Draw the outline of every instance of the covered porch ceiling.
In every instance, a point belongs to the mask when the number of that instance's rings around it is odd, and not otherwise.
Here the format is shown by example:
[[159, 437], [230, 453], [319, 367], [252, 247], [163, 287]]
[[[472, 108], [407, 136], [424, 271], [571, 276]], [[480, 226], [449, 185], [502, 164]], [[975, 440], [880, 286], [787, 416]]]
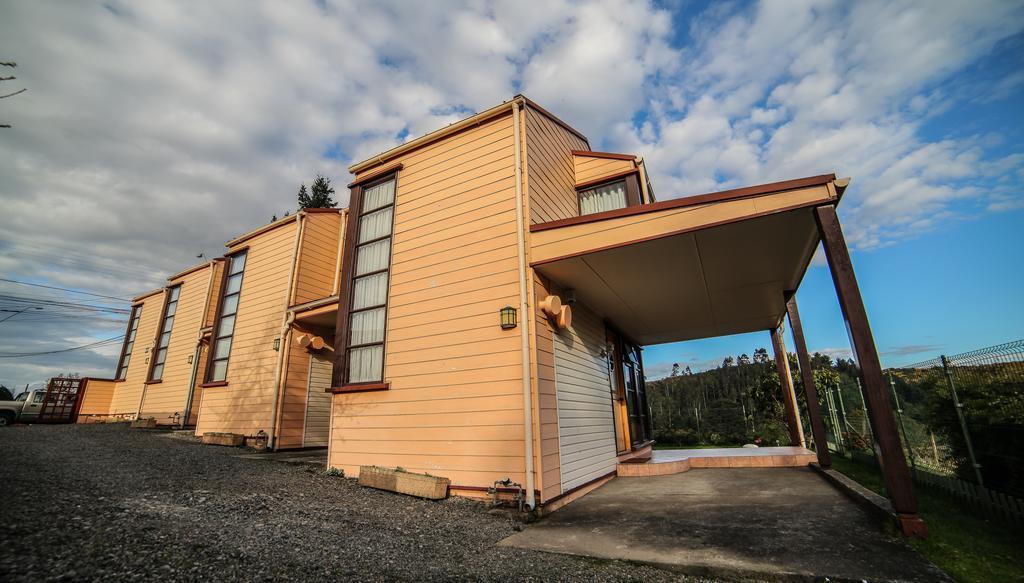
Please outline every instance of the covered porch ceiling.
[[766, 330], [776, 327], [785, 313], [784, 292], [797, 288], [820, 241], [812, 207], [837, 202], [847, 182], [828, 175], [640, 206], [533, 226], [531, 254], [533, 268], [562, 288], [575, 290], [576, 299], [605, 318], [636, 343], [647, 345]]

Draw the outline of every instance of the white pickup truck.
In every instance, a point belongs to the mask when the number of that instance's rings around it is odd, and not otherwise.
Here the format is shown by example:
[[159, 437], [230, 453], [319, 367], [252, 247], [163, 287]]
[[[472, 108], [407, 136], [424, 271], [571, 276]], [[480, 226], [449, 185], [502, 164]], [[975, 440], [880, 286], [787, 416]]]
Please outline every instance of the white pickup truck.
[[30, 422], [34, 421], [38, 418], [46, 393], [45, 389], [30, 390], [32, 391], [23, 392], [16, 396], [14, 400], [0, 401], [0, 426], [4, 426], [9, 425], [17, 421], [24, 422]]

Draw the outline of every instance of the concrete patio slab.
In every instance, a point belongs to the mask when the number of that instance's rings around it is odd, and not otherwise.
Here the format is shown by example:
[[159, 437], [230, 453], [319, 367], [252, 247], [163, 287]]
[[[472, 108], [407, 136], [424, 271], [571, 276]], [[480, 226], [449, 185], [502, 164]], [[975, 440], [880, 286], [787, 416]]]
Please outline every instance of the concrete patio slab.
[[500, 543], [508, 546], [610, 559], [620, 559], [652, 564], [690, 574], [741, 579], [814, 579], [888, 581], [950, 581], [944, 573], [920, 556], [902, 540], [885, 533], [880, 524], [809, 468], [731, 468], [698, 470], [676, 475], [618, 478]]

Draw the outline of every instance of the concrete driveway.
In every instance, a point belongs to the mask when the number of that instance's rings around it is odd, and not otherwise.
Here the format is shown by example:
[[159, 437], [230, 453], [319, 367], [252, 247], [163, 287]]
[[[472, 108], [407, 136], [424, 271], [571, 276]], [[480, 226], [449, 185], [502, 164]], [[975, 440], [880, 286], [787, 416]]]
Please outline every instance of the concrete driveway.
[[883, 527], [809, 468], [741, 468], [733, 469], [701, 469], [682, 474], [656, 477], [617, 478], [499, 544], [558, 553], [649, 563], [690, 574], [732, 578], [802, 578], [881, 581], [941, 581], [950, 579], [901, 540], [885, 533]]

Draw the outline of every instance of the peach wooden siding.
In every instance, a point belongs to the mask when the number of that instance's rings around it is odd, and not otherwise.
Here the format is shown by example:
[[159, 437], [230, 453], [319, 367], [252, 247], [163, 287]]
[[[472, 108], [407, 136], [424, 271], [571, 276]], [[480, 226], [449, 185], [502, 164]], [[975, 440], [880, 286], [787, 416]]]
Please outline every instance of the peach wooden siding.
[[[536, 407], [538, 411], [539, 463], [534, 469], [540, 478], [541, 500], [547, 500], [562, 493], [559, 453], [557, 396], [555, 381], [555, 367], [552, 326], [548, 318], [541, 311], [534, 309], [534, 319], [536, 378]], [[534, 307], [547, 295], [558, 294], [559, 290], [544, 282], [542, 278], [536, 277], [534, 281]]]
[[295, 294], [292, 303], [297, 305], [332, 295], [337, 265], [338, 244], [340, 232], [341, 210], [334, 212], [317, 212], [306, 215], [304, 220], [305, 226], [303, 231], [297, 276]]
[[605, 330], [601, 319], [581, 304], [572, 305], [573, 317], [571, 328], [554, 332], [554, 346], [558, 417], [561, 484], [563, 492], [614, 472], [616, 465], [615, 427], [612, 409], [611, 384], [606, 358], [600, 354], [605, 344]]
[[784, 209], [794, 206], [830, 200], [830, 190], [823, 185], [770, 194], [756, 197], [675, 208], [545, 230], [531, 233], [531, 261], [536, 262], [587, 252], [614, 244], [667, 235], [679, 232], [696, 229], [721, 222], [735, 220]]
[[396, 160], [405, 165], [398, 175], [384, 374], [391, 390], [334, 395], [329, 464], [355, 476], [361, 464], [396, 466], [448, 477], [457, 485], [486, 485], [506, 477], [524, 483], [521, 330], [502, 330], [499, 325], [499, 308], [518, 303], [513, 132], [510, 111], [443, 140], [406, 153]]
[[304, 428], [304, 418], [307, 400], [310, 354], [307, 350], [295, 343], [294, 338], [300, 333], [296, 331], [292, 335], [293, 339], [289, 350], [285, 380], [285, 386], [281, 406], [280, 423], [277, 446], [281, 448], [295, 448], [303, 446]]
[[137, 330], [131, 358], [123, 382], [118, 382], [112, 399], [110, 413], [114, 415], [134, 418], [138, 413], [149, 367], [150, 351], [154, 343], [156, 330], [161, 313], [165, 295], [163, 289], [161, 292], [146, 297], [135, 305], [142, 305], [139, 324]]
[[[148, 385], [140, 414], [144, 418], [154, 417], [159, 424], [170, 424], [176, 421], [175, 412], [180, 416], [185, 414], [193, 370], [192, 360], [194, 356], [202, 325], [203, 313], [210, 295], [209, 284], [209, 266], [192, 272], [170, 282], [170, 286], [181, 285], [161, 382]], [[159, 311], [165, 309], [161, 304]]]
[[229, 432], [251, 436], [261, 429], [269, 433], [272, 429], [272, 415], [278, 352], [273, 349], [274, 339], [279, 337], [288, 298], [290, 274], [294, 253], [296, 220], [277, 226], [239, 243], [236, 248], [248, 245], [248, 250], [227, 373], [227, 386], [209, 387], [203, 391], [202, 408], [196, 431], [199, 435], [208, 432]]
[[[226, 262], [222, 260], [212, 262], [213, 278], [210, 285], [202, 332], [204, 338], [209, 339], [210, 335], [209, 330], [212, 326], [215, 318], [221, 290], [221, 283]], [[191, 409], [187, 425], [193, 426], [197, 425], [202, 406], [203, 389], [202, 384], [204, 382], [209, 350], [209, 341], [204, 341], [201, 347], [196, 375], [196, 379]]]
[[308, 375], [308, 393], [306, 402], [305, 427], [303, 447], [319, 447], [328, 445], [329, 423], [331, 398], [330, 394], [325, 391], [331, 387], [331, 381], [333, 365], [332, 353], [328, 351], [311, 353]]
[[88, 379], [85, 394], [79, 410], [77, 423], [88, 423], [106, 417], [110, 412], [111, 403], [115, 390], [116, 381], [103, 379]]
[[527, 172], [526, 180], [529, 199], [529, 220], [531, 224], [578, 216], [578, 205], [575, 187], [576, 180], [572, 150], [587, 150], [587, 145], [582, 139], [532, 108], [527, 106], [524, 110]]
[[631, 160], [624, 160], [578, 155], [574, 155], [573, 160], [575, 172], [575, 179], [576, 183], [582, 183], [600, 179], [605, 176], [634, 169], [636, 168], [635, 162]]

